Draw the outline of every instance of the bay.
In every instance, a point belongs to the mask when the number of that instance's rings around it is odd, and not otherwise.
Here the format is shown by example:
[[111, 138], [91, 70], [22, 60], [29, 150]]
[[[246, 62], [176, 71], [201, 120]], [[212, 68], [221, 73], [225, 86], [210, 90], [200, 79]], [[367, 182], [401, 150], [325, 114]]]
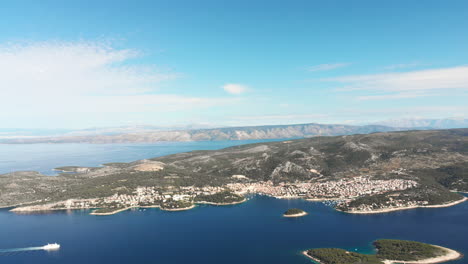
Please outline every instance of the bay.
[[[19, 248], [40, 246], [50, 242], [60, 243], [62, 247], [59, 251], [49, 252], [37, 250], [0, 253], [0, 263], [168, 263], [237, 263], [271, 263], [312, 263], [299, 253], [304, 249], [322, 247], [338, 247], [359, 252], [372, 252], [371, 242], [377, 239], [386, 238], [413, 240], [445, 246], [468, 254], [468, 203], [463, 203], [452, 207], [432, 209], [417, 209], [374, 215], [355, 215], [338, 212], [319, 202], [312, 202], [301, 200], [285, 200], [262, 196], [254, 196], [244, 204], [228, 206], [214, 206], [204, 205], [188, 211], [168, 212], [157, 209], [134, 209], [110, 216], [91, 216], [88, 210], [78, 211], [64, 211], [48, 214], [17, 215], [5, 209], [0, 210], [0, 249]], [[310, 213], [305, 217], [293, 219], [282, 217], [282, 213], [290, 207], [299, 207]], [[466, 258], [449, 263], [457, 264], [466, 263]]]

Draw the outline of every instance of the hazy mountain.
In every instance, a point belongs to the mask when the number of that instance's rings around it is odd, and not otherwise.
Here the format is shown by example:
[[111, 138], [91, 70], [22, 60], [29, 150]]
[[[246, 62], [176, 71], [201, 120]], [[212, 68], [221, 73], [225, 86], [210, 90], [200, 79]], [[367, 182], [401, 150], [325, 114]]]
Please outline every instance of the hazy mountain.
[[190, 124], [192, 125], [166, 126], [144, 125], [135, 125], [112, 127], [98, 127], [82, 129], [41, 129], [7, 128], [0, 128], [0, 139], [13, 138], [43, 137], [52, 137], [85, 136], [108, 135], [112, 135], [134, 133], [152, 132], [159, 131], [187, 130], [194, 129], [201, 129], [212, 128], [212, 126], [201, 124]]
[[395, 127], [406, 128], [429, 128], [439, 129], [462, 128], [468, 128], [468, 119], [462, 118], [457, 118], [435, 119], [422, 119], [415, 118], [411, 119], [397, 119], [379, 122], [375, 124]]
[[339, 135], [362, 134], [400, 130], [403, 129], [379, 125], [354, 126], [350, 125], [339, 125], [317, 124], [280, 125], [241, 127], [235, 127], [208, 129], [192, 129], [159, 131], [155, 130], [133, 133], [100, 134], [76, 135], [70, 134], [62, 136], [45, 137], [4, 139], [0, 141], [2, 143], [18, 144], [25, 143], [120, 143], [143, 142], [178, 141], [206, 141], [229, 140], [242, 140], [265, 139], [288, 138], [300, 138], [318, 136], [334, 136]]

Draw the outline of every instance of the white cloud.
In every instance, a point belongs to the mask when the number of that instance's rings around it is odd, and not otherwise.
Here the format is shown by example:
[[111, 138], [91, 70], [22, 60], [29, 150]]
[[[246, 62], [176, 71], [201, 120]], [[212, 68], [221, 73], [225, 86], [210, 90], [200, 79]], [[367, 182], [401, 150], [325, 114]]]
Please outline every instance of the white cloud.
[[442, 94], [442, 90], [446, 94], [447, 92], [464, 91], [468, 91], [468, 66], [461, 66], [457, 67], [425, 70], [397, 73], [366, 75], [347, 76], [323, 79], [325, 81], [329, 81], [341, 83], [345, 85], [336, 91], [357, 92], [365, 92], [368, 94], [356, 96], [359, 100], [407, 98], [412, 98], [426, 96], [436, 96]]
[[44, 94], [56, 95], [67, 94], [129, 94], [150, 91], [156, 88], [159, 82], [174, 78], [175, 73], [162, 73], [150, 65], [142, 65], [138, 66], [127, 63], [138, 56], [138, 52], [128, 49], [117, 50], [102, 44], [89, 42], [70, 43], [66, 42], [44, 42], [19, 45], [0, 46], [0, 79], [1, 95], [6, 96], [19, 93], [39, 95]]
[[340, 68], [346, 67], [350, 65], [350, 63], [334, 63], [332, 64], [322, 64], [313, 66], [308, 68], [308, 71], [312, 72], [321, 71], [326, 71], [335, 69]]
[[61, 127], [73, 125], [73, 127], [94, 126], [102, 126], [103, 122], [111, 120], [117, 125], [121, 122], [126, 122], [135, 116], [148, 120], [159, 122], [165, 119], [173, 121], [166, 113], [173, 111], [183, 112], [188, 109], [212, 107], [236, 102], [237, 98], [207, 98], [160, 93], [161, 82], [177, 78], [178, 74], [158, 69], [155, 65], [142, 64], [137, 61], [141, 55], [138, 51], [127, 49], [116, 49], [104, 44], [83, 41], [81, 42], [53, 42], [31, 43], [19, 45], [0, 45], [0, 121], [4, 126], [19, 127]]
[[225, 90], [225, 91], [231, 94], [238, 95], [243, 93], [247, 91], [248, 89], [248, 87], [244, 85], [240, 84], [228, 83], [221, 87]]

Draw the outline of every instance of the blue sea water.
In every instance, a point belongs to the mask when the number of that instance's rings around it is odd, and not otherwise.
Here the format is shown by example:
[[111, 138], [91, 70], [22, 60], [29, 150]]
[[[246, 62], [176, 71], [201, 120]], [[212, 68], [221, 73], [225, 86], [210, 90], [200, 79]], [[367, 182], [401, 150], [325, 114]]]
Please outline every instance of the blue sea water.
[[[179, 263], [199, 263], [203, 264], [220, 263], [246, 263], [290, 264], [312, 263], [299, 253], [305, 249], [321, 247], [338, 247], [365, 253], [372, 253], [371, 241], [381, 238], [389, 238], [413, 240], [446, 246], [468, 255], [468, 203], [463, 203], [449, 208], [419, 209], [372, 215], [356, 215], [341, 213], [319, 202], [310, 202], [302, 200], [284, 200], [261, 196], [253, 196], [247, 203], [229, 206], [199, 206], [192, 210], [179, 212], [168, 212], [157, 209], [136, 209], [109, 216], [91, 216], [88, 210], [76, 211], [60, 211], [49, 214], [39, 214], [21, 215], [12, 213], [5, 209], [0, 209], [0, 263], [63, 263], [68, 264], [81, 263], [160, 263], [164, 264]], [[37, 170], [51, 175], [53, 167], [68, 165], [95, 166], [106, 162], [119, 161], [128, 161], [198, 149], [216, 149], [253, 141], [221, 142], [188, 142], [148, 144], [102, 145], [75, 144], [53, 145], [42, 144], [34, 145], [0, 145], [0, 172], [15, 170]], [[282, 213], [293, 206], [309, 211], [307, 216], [295, 219], [281, 217]], [[58, 251], [29, 250], [24, 248], [41, 246], [53, 242], [60, 243], [63, 247]], [[449, 263], [455, 264], [468, 263], [467, 258]]]
[[243, 140], [239, 141], [210, 141], [188, 142], [164, 142], [148, 144], [0, 144], [0, 174], [15, 171], [35, 170], [47, 175], [57, 174], [52, 169], [62, 166], [98, 166], [104, 163], [115, 162], [128, 162], [143, 159], [196, 150], [215, 150], [237, 145], [261, 142], [276, 141], [274, 140]]
[[[320, 247], [339, 247], [360, 252], [372, 252], [371, 241], [381, 238], [389, 238], [414, 240], [446, 246], [468, 254], [468, 202], [447, 208], [409, 210], [376, 215], [354, 215], [337, 212], [319, 202], [310, 202], [302, 200], [284, 200], [261, 196], [254, 196], [244, 204], [228, 206], [199, 206], [192, 210], [179, 212], [168, 212], [157, 209], [134, 209], [110, 216], [90, 216], [88, 211], [58, 212], [50, 214], [16, 215], [4, 209], [0, 210], [0, 249], [31, 247], [43, 245], [49, 242], [58, 242], [63, 247], [58, 251], [51, 252], [41, 251], [27, 251], [7, 253], [0, 253], [0, 263], [89, 263], [165, 263], [237, 264], [282, 263], [303, 264], [312, 262], [300, 254], [301, 250]], [[306, 217], [294, 219], [282, 217], [282, 213], [290, 207], [299, 207], [310, 213]], [[450, 262], [454, 264], [468, 263], [466, 259]]]

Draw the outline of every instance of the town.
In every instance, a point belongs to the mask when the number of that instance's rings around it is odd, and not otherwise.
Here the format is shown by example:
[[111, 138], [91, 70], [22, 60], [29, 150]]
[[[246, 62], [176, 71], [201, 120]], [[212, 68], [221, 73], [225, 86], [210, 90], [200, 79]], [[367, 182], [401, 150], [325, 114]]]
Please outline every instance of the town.
[[[163, 189], [158, 187], [138, 187], [132, 194], [121, 194], [117, 193], [109, 197], [88, 199], [70, 199], [58, 202], [24, 207], [13, 209], [18, 212], [27, 211], [62, 210], [100, 208], [106, 212], [111, 212], [125, 208], [140, 207], [158, 207], [165, 210], [182, 210], [188, 208], [192, 208], [194, 203], [209, 203], [198, 197], [205, 198], [223, 193], [235, 195], [241, 197], [247, 194], [258, 194], [270, 196], [278, 198], [302, 198], [310, 200], [347, 200], [367, 195], [381, 194], [386, 192], [403, 190], [416, 187], [417, 181], [399, 179], [383, 180], [377, 180], [367, 176], [358, 176], [353, 178], [322, 182], [281, 183], [274, 185], [272, 181], [260, 182], [249, 182], [248, 178], [242, 178], [236, 177], [240, 182], [228, 184], [224, 186], [211, 186], [199, 187], [189, 186]], [[218, 197], [216, 201], [220, 204], [225, 204], [224, 197]], [[215, 202], [208, 202], [212, 204], [218, 204]]]

